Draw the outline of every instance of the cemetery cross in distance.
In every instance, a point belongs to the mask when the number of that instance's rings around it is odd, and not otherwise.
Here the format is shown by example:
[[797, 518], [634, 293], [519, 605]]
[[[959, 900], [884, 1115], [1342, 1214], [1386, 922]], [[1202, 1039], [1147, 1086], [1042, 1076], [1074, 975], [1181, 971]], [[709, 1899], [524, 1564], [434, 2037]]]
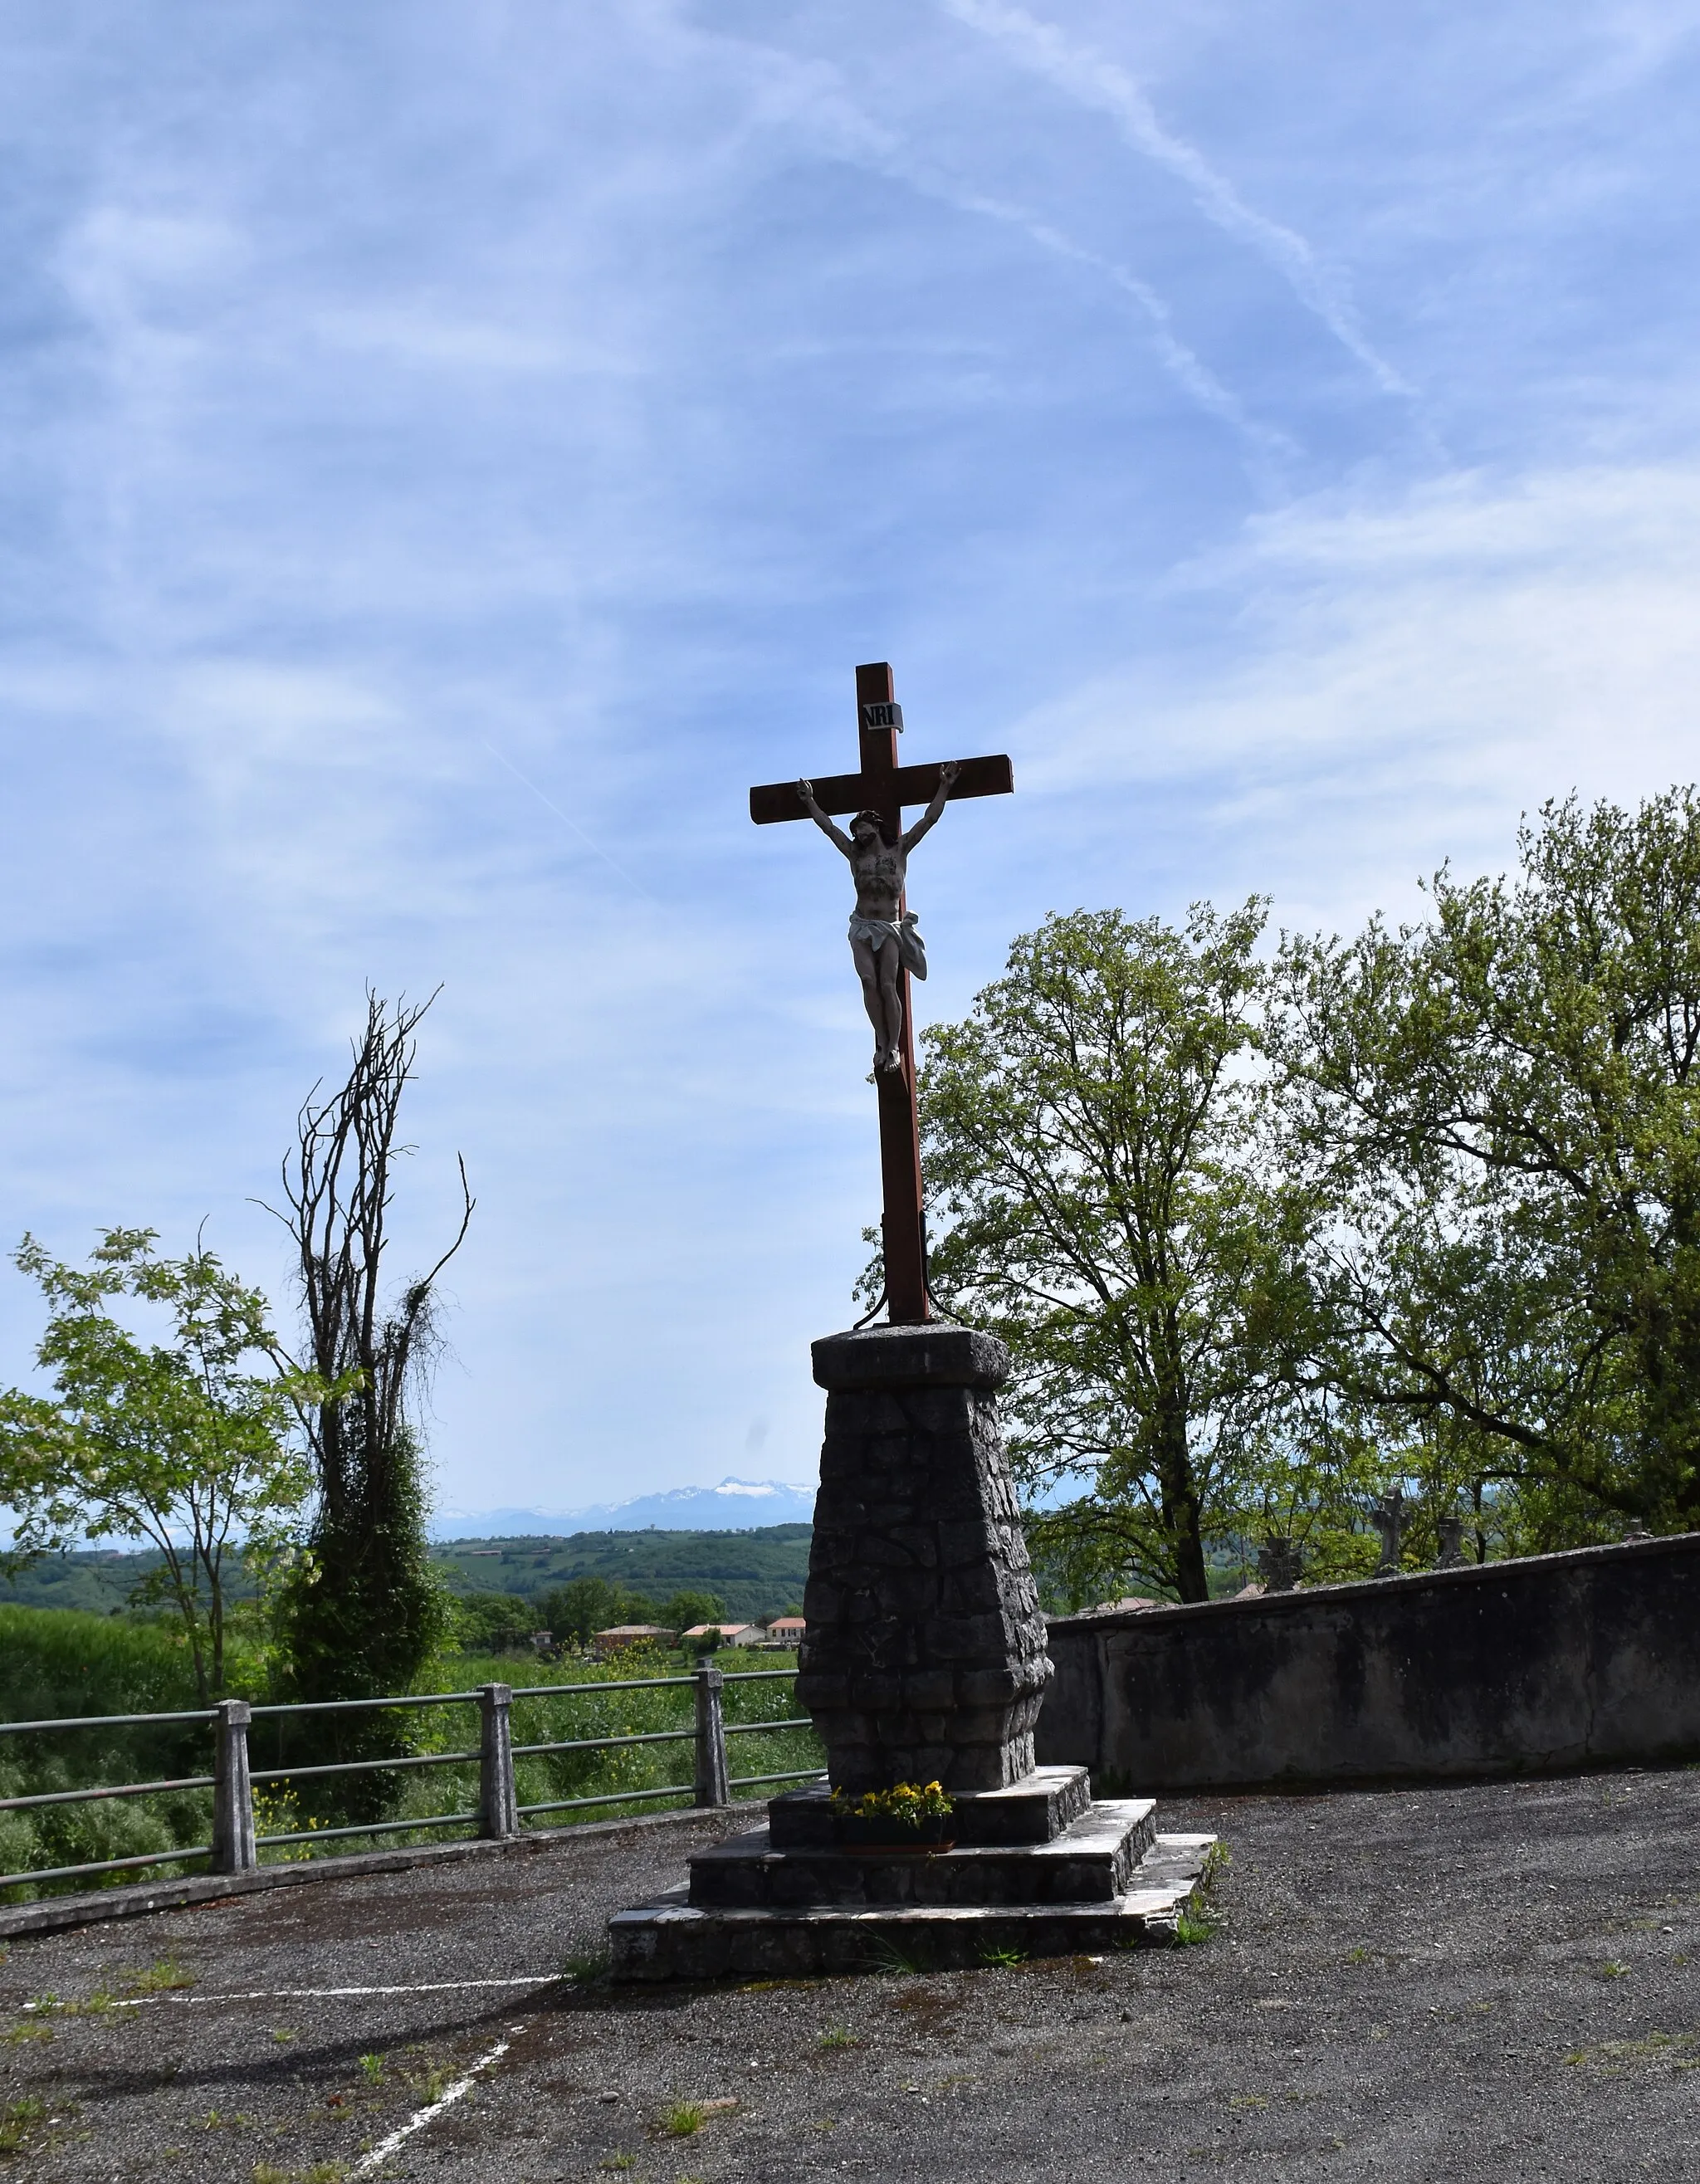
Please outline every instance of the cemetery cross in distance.
[[[904, 805], [927, 805], [928, 814], [912, 838], [935, 818], [944, 801], [1012, 792], [1012, 761], [1004, 755], [966, 760], [951, 767], [935, 764], [898, 766], [896, 738], [903, 726], [889, 664], [873, 662], [856, 668], [861, 768], [856, 773], [813, 779], [811, 800], [805, 800], [798, 781], [755, 787], [750, 791], [750, 817], [757, 825], [862, 811], [878, 816], [888, 850], [901, 842]], [[893, 968], [902, 1030], [895, 1051], [883, 1035], [874, 1073], [878, 1104], [883, 1204], [882, 1234], [889, 1319], [895, 1324], [921, 1324], [930, 1319], [925, 1259], [924, 1219], [916, 1100], [916, 1074], [908, 961], [913, 947], [899, 862], [892, 923], [900, 930], [872, 951], [877, 976]], [[848, 856], [853, 854], [836, 829], [828, 829]], [[864, 938], [857, 961], [871, 951]]]

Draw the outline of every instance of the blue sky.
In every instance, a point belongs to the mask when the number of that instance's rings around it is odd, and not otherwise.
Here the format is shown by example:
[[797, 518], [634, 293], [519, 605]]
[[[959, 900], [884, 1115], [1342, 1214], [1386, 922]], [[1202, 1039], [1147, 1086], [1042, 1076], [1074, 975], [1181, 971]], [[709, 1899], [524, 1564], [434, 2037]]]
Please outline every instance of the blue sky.
[[[1031, 11], [999, 0], [587, 0], [134, 6], [7, 0], [0, 117], [0, 730], [4, 752], [1, 1230], [80, 1256], [99, 1223], [150, 1224], [176, 1250], [196, 1231], [283, 1301], [279, 1240], [260, 1211], [308, 1085], [339, 1068], [364, 989], [443, 992], [424, 1028], [397, 1266], [433, 1255], [464, 1152], [480, 1206], [460, 1261], [430, 1433], [445, 1501], [567, 1507], [722, 1476], [811, 1476], [819, 1432], [806, 1343], [844, 1323], [878, 1190], [867, 1037], [843, 937], [844, 872], [811, 828], [752, 829], [746, 786], [851, 762], [855, 662], [894, 661], [911, 758], [1009, 750], [1018, 794], [948, 811], [912, 875], [934, 967], [922, 1014], [953, 1017], [1047, 910], [1117, 903], [1140, 915], [1267, 890], [1280, 923], [1335, 927], [1414, 905], [1419, 872], [1504, 867], [1519, 813], [1571, 788], [1628, 800], [1693, 774], [1700, 532], [1698, 4], [1343, 10], [1284, 0], [1064, 0]], [[0, 1375], [26, 1378], [38, 1306], [14, 1273], [0, 1274]]]

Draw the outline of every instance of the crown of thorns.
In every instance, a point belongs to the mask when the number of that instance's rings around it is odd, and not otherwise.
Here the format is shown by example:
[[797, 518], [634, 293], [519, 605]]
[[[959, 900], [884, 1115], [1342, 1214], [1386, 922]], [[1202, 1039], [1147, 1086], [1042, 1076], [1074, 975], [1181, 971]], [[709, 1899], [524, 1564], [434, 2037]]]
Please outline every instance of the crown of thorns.
[[886, 820], [882, 813], [873, 810], [863, 810], [856, 813], [850, 822], [850, 832], [853, 834], [857, 827], [865, 822], [873, 826], [883, 839], [889, 843], [891, 838]]

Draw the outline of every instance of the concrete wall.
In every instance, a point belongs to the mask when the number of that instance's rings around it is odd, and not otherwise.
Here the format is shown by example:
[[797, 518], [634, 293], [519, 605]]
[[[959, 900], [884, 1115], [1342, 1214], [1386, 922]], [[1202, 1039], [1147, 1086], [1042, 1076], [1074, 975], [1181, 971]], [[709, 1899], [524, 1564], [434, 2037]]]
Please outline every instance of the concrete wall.
[[1700, 1534], [1256, 1598], [1052, 1621], [1048, 1641], [1056, 1670], [1036, 1731], [1040, 1764], [1077, 1763], [1148, 1793], [1193, 1787], [1314, 1784], [1562, 1771], [1596, 1763], [1673, 1761], [1700, 1755]]

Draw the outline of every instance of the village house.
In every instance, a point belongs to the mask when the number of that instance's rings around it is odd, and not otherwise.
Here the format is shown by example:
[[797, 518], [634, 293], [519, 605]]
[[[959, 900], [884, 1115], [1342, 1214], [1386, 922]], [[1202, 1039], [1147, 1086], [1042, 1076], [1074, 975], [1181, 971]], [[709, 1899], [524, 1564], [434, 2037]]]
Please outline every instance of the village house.
[[676, 1643], [677, 1633], [659, 1625], [634, 1624], [613, 1627], [594, 1633], [594, 1643], [599, 1653], [604, 1656], [644, 1645], [670, 1647]]
[[701, 1623], [683, 1632], [683, 1641], [686, 1643], [699, 1643], [713, 1634], [717, 1634], [721, 1644], [738, 1644], [749, 1642], [744, 1634], [758, 1627], [742, 1624], [722, 1623]]

